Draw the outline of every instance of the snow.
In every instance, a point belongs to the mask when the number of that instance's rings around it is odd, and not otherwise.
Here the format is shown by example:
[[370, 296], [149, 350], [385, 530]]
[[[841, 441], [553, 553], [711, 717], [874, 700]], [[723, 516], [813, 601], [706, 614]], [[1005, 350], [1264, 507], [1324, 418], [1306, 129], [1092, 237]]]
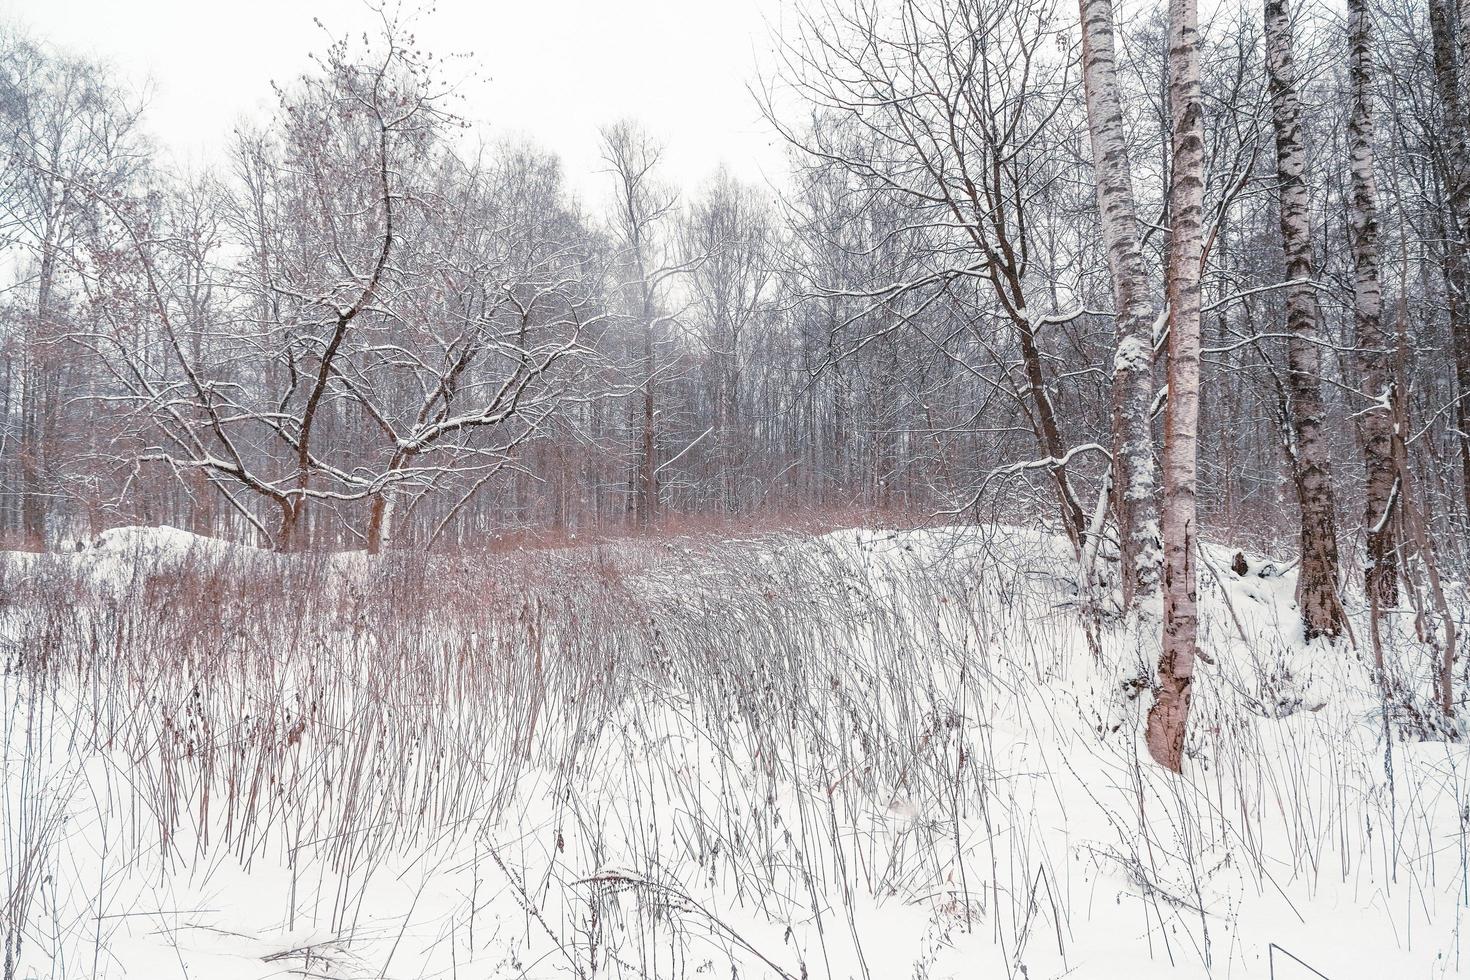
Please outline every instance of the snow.
[[1114, 358], [1114, 371], [1119, 372], [1134, 369], [1142, 369], [1150, 367], [1152, 363], [1152, 345], [1149, 338], [1135, 334], [1131, 334], [1122, 338], [1118, 342]]
[[[1151, 765], [1138, 726], [1149, 695], [1129, 702], [1121, 682], [1157, 657], [1157, 640], [1123, 621], [1088, 627], [1075, 596], [1076, 574], [1066, 542], [1037, 529], [982, 527], [654, 545], [627, 544], [379, 569], [362, 557], [312, 568], [168, 529], [118, 529], [71, 556], [5, 556], [5, 645], [5, 887], [28, 895], [17, 977], [570, 977], [1270, 977], [1326, 977], [1465, 976], [1470, 760], [1464, 743], [1413, 740], [1384, 708], [1361, 649], [1301, 639], [1290, 562], [1254, 555], [1236, 577], [1229, 550], [1207, 547], [1200, 585], [1204, 644], [1183, 778]], [[1407, 688], [1428, 692], [1430, 659], [1413, 644], [1411, 624], [1394, 622], [1387, 642]]]
[[156, 527], [126, 526], [109, 529], [97, 535], [90, 543], [90, 550], [114, 553], [144, 552], [148, 554], [178, 558], [188, 553], [201, 551], [220, 556], [232, 555], [250, 549], [246, 546], [199, 535], [165, 525]]

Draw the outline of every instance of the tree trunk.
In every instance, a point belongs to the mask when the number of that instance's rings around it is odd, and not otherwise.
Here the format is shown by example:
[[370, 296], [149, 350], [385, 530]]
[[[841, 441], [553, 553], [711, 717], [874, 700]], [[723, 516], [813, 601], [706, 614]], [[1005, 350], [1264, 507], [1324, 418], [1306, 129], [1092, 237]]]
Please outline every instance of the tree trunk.
[[636, 520], [639, 528], [647, 529], [657, 522], [658, 500], [657, 472], [655, 461], [656, 439], [656, 422], [654, 388], [656, 367], [651, 305], [645, 302], [645, 327], [642, 355], [644, 385], [642, 401]]
[[1036, 336], [1025, 307], [1018, 304], [1019, 312], [1014, 318], [1028, 389], [1035, 412], [1033, 426], [1038, 442], [1050, 461], [1047, 468], [1056, 491], [1064, 530], [1072, 544], [1074, 552], [1079, 557], [1083, 551], [1086, 522], [1085, 513], [1072, 490], [1065, 465], [1061, 462], [1066, 456], [1066, 446], [1062, 438], [1054, 407], [1048, 390]]
[[387, 548], [392, 537], [395, 511], [394, 491], [390, 488], [386, 488], [371, 498], [368, 522], [365, 535], [366, 549], [370, 555], [377, 555]]
[[24, 547], [44, 550], [46, 517], [46, 500], [42, 475], [43, 467], [40, 431], [42, 368], [37, 364], [35, 355], [38, 345], [31, 344], [26, 354], [28, 370], [22, 381], [21, 418], [19, 437], [19, 454], [21, 473], [21, 528]]
[[1458, 15], [1450, 0], [1428, 0], [1435, 73], [1441, 104], [1446, 166], [1445, 181], [1448, 206], [1445, 258], [1448, 310], [1451, 330], [1458, 399], [1456, 416], [1461, 452], [1463, 498], [1466, 512], [1470, 514], [1470, 265], [1465, 236], [1470, 227], [1470, 149], [1467, 145], [1467, 122], [1462, 81], [1461, 47], [1457, 42]]
[[22, 380], [20, 444], [22, 529], [25, 546], [43, 551], [46, 547], [46, 529], [49, 506], [48, 447], [45, 435], [47, 416], [52, 407], [48, 391], [51, 368], [42, 355], [49, 339], [49, 322], [55, 282], [57, 256], [52, 233], [49, 229], [43, 240], [34, 319], [29, 330], [24, 353], [28, 368]]
[[1279, 192], [1279, 218], [1287, 279], [1288, 385], [1293, 442], [1290, 451], [1300, 512], [1300, 563], [1298, 585], [1299, 609], [1307, 638], [1340, 635], [1343, 625], [1343, 610], [1337, 593], [1338, 557], [1330, 460], [1324, 434], [1319, 319], [1315, 290], [1309, 191], [1304, 177], [1305, 158], [1293, 55], [1293, 31], [1285, 0], [1265, 0], [1266, 67], [1273, 113]]
[[1372, 23], [1365, 0], [1348, 0], [1347, 14], [1351, 110], [1347, 134], [1351, 185], [1349, 217], [1355, 267], [1354, 298], [1357, 359], [1364, 394], [1374, 401], [1362, 415], [1360, 425], [1365, 472], [1365, 525], [1367, 532], [1366, 593], [1382, 607], [1394, 607], [1398, 601], [1398, 554], [1396, 526], [1393, 517], [1395, 472], [1392, 407], [1394, 382], [1390, 366], [1390, 342], [1382, 324], [1382, 289], [1380, 277], [1378, 198], [1373, 152], [1372, 85]]
[[831, 466], [824, 495], [823, 503], [832, 506], [838, 502], [845, 504], [850, 502], [848, 491], [848, 472], [850, 467], [848, 450], [850, 406], [845, 364], [836, 356], [836, 333], [837, 315], [834, 309], [829, 314], [829, 340], [828, 355], [832, 360], [833, 398], [831, 448]]
[[[1454, 717], [1454, 697], [1453, 670], [1456, 659], [1458, 631], [1439, 571], [1438, 549], [1430, 532], [1427, 508], [1418, 503], [1414, 477], [1405, 436], [1410, 431], [1406, 392], [1396, 388], [1393, 393], [1394, 432], [1392, 446], [1400, 488], [1404, 521], [1409, 537], [1423, 565], [1431, 597], [1443, 627], [1444, 643], [1441, 648], [1432, 633], [1428, 633], [1430, 649], [1438, 651], [1439, 659], [1435, 673], [1435, 683], [1438, 705], [1446, 722]], [[1397, 341], [1397, 365], [1399, 375], [1407, 376], [1407, 304], [1401, 299], [1398, 312]]]
[[299, 523], [303, 509], [301, 498], [291, 497], [282, 497], [277, 502], [281, 510], [281, 518], [273, 544], [274, 550], [281, 552], [300, 550], [297, 544]]
[[1115, 511], [1118, 525], [1123, 603], [1125, 608], [1158, 594], [1160, 553], [1150, 410], [1152, 395], [1152, 327], [1155, 312], [1149, 298], [1116, 75], [1112, 0], [1081, 0], [1083, 74], [1093, 155], [1100, 222], [1113, 284], [1116, 341], [1112, 385], [1112, 440]]
[[1204, 163], [1197, 0], [1169, 0], [1168, 80], [1172, 157], [1169, 203], [1171, 235], [1167, 266], [1167, 297], [1169, 312], [1169, 395], [1165, 421], [1163, 464], [1164, 623], [1156, 699], [1148, 715], [1146, 733], [1148, 749], [1158, 764], [1180, 773], [1197, 648], [1196, 572], [1196, 483], [1199, 398], [1203, 180]]
[[724, 466], [724, 509], [727, 514], [737, 513], [741, 508], [740, 492], [741, 484], [737, 476], [741, 449], [739, 435], [739, 386], [741, 378], [738, 357], [738, 333], [736, 333], [724, 378], [721, 443]]

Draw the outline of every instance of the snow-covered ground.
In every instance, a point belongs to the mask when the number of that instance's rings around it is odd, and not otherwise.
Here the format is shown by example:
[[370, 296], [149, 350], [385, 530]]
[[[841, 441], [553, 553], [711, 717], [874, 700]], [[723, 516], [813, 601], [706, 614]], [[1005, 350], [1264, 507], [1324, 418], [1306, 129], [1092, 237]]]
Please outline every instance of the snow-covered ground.
[[[848, 978], [1452, 977], [1470, 975], [1461, 929], [1470, 926], [1470, 754], [1464, 744], [1413, 737], [1412, 710], [1386, 710], [1368, 668], [1366, 619], [1356, 617], [1354, 642], [1304, 644], [1292, 605], [1294, 578], [1259, 558], [1239, 577], [1224, 550], [1208, 549], [1200, 581], [1205, 645], [1183, 778], [1149, 763], [1125, 681], [1157, 655], [1151, 629], [1083, 616], [1065, 546], [1036, 531], [988, 528], [618, 545], [468, 558], [290, 559], [192, 539], [181, 532], [122, 530], [67, 556], [6, 556], [0, 567], [4, 604], [4, 930], [16, 977], [265, 978], [575, 977]], [[1401, 688], [1425, 698], [1430, 656], [1392, 616], [1387, 655]]]

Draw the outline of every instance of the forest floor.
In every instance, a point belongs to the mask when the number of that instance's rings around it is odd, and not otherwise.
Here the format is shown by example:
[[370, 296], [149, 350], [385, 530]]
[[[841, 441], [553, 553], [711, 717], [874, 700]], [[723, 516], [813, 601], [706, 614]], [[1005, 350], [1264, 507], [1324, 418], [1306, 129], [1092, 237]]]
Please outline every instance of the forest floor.
[[1254, 554], [1244, 576], [1230, 570], [1232, 552], [1206, 547], [1201, 577], [1203, 650], [1183, 777], [1149, 762], [1139, 728], [1150, 694], [1135, 679], [1157, 655], [1156, 627], [1091, 613], [1064, 542], [1034, 530], [996, 527], [643, 541], [478, 556], [286, 558], [160, 530], [118, 530], [75, 555], [5, 555], [0, 564], [3, 730], [3, 932], [14, 977], [263, 978], [855, 978], [1450, 977], [1470, 975], [1470, 750], [1463, 741], [1426, 737], [1432, 658], [1403, 612], [1385, 617], [1392, 697], [1373, 680], [1366, 616], [1354, 609], [1352, 640], [1303, 642], [1289, 565]]

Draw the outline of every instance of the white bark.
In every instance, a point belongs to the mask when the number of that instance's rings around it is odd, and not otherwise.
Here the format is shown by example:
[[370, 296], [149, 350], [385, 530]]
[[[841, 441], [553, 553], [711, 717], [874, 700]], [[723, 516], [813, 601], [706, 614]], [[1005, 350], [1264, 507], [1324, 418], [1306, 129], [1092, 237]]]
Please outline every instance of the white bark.
[[1441, 103], [1442, 142], [1445, 159], [1445, 190], [1449, 207], [1446, 222], [1448, 234], [1445, 257], [1447, 296], [1458, 392], [1457, 414], [1462, 466], [1462, 487], [1466, 508], [1470, 511], [1470, 258], [1465, 237], [1470, 230], [1470, 139], [1463, 86], [1465, 26], [1462, 10], [1457, 10], [1453, 0], [1428, 0], [1435, 75]]
[[1113, 434], [1114, 482], [1125, 608], [1158, 593], [1160, 552], [1151, 426], [1153, 305], [1149, 296], [1139, 234], [1130, 163], [1116, 76], [1113, 9], [1111, 0], [1080, 0], [1082, 27], [1082, 63], [1102, 235], [1113, 283], [1116, 346], [1113, 367]]
[[1164, 767], [1180, 772], [1197, 648], [1196, 569], [1196, 509], [1197, 429], [1199, 401], [1203, 179], [1204, 164], [1197, 0], [1170, 0], [1168, 40], [1168, 95], [1172, 123], [1169, 210], [1171, 236], [1167, 267], [1167, 297], [1169, 312], [1169, 395], [1165, 420], [1163, 459], [1164, 624], [1156, 700], [1148, 715], [1146, 739], [1151, 756]]
[[1349, 218], [1354, 259], [1355, 332], [1358, 366], [1364, 393], [1372, 402], [1360, 421], [1365, 469], [1365, 520], [1368, 558], [1365, 567], [1365, 590], [1381, 606], [1392, 607], [1398, 602], [1397, 532], [1392, 517], [1396, 466], [1393, 457], [1392, 376], [1389, 351], [1390, 341], [1382, 323], [1382, 289], [1380, 275], [1378, 197], [1373, 150], [1372, 85], [1372, 23], [1366, 0], [1348, 0], [1347, 20], [1351, 109], [1347, 136], [1351, 184]]
[[1337, 636], [1342, 631], [1343, 611], [1337, 594], [1338, 558], [1329, 450], [1324, 436], [1324, 405], [1321, 392], [1320, 320], [1315, 293], [1309, 189], [1305, 179], [1305, 154], [1293, 54], [1294, 35], [1286, 0], [1266, 0], [1264, 7], [1267, 76], [1273, 113], [1279, 194], [1279, 219], [1287, 278], [1288, 383], [1293, 444], [1292, 463], [1300, 510], [1299, 607], [1306, 636]]

